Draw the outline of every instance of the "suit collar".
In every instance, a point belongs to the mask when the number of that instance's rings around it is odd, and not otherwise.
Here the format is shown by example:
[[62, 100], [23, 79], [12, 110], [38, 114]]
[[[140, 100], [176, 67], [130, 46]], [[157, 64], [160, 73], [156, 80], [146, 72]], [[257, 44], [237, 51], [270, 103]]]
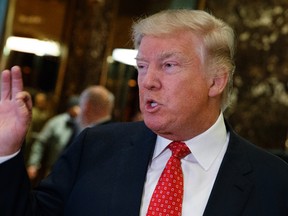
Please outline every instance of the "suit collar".
[[203, 216], [210, 216], [220, 215], [216, 213], [221, 211], [221, 215], [239, 215], [243, 209], [253, 187], [253, 183], [248, 179], [248, 174], [252, 172], [252, 167], [248, 160], [248, 156], [245, 149], [244, 145], [242, 145], [241, 138], [232, 130], [230, 126], [226, 123], [227, 128], [230, 133], [230, 138], [227, 150], [224, 157], [221, 165], [215, 182]]
[[[117, 166], [117, 171], [112, 199], [112, 207], [108, 215], [126, 215], [124, 216], [133, 215], [139, 215], [144, 185], [146, 177], [147, 169], [150, 160], [152, 156], [155, 145], [156, 138], [156, 134], [149, 130], [145, 125], [140, 123], [141, 125], [135, 123], [135, 127], [139, 127], [140, 131], [136, 130], [138, 134], [131, 134], [130, 138], [127, 145], [122, 149], [115, 160], [119, 162]], [[124, 196], [123, 200], [119, 201], [119, 197]]]

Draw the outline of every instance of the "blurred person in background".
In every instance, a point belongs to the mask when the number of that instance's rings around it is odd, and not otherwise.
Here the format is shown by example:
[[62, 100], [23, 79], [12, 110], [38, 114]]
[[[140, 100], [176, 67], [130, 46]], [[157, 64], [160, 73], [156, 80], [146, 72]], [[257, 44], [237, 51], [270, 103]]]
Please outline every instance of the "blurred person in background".
[[24, 148], [25, 154], [25, 158], [26, 164], [28, 160], [30, 155], [32, 145], [39, 133], [47, 121], [52, 115], [49, 104], [49, 100], [47, 94], [43, 92], [36, 92], [33, 98], [34, 100], [32, 111], [32, 120], [26, 137], [25, 150]]
[[57, 115], [48, 120], [32, 145], [29, 159], [27, 163], [27, 168], [28, 174], [31, 180], [35, 185], [41, 179], [49, 173], [53, 165], [59, 156], [62, 151], [70, 141], [77, 135], [77, 131], [78, 127], [76, 121], [76, 119], [80, 112], [79, 101], [78, 96], [73, 96], [68, 99], [66, 110], [66, 112]]
[[79, 132], [83, 130], [84, 128], [93, 126], [98, 125], [106, 124], [112, 122], [113, 117], [112, 114], [114, 106], [114, 101], [115, 99], [113, 94], [108, 89], [103, 86], [98, 85], [94, 85], [87, 88], [81, 93], [80, 98], [80, 106], [81, 110], [79, 116], [77, 117], [77, 121], [79, 125]]

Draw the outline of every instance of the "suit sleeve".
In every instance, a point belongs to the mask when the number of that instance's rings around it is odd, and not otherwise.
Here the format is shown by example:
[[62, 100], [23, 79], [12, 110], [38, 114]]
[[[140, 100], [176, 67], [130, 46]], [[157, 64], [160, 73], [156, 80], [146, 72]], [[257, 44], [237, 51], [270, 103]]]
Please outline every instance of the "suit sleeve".
[[65, 204], [69, 198], [72, 189], [77, 175], [82, 155], [83, 142], [87, 133], [83, 132], [78, 138], [74, 144], [60, 157], [50, 175], [45, 179], [40, 182], [39, 186], [32, 190], [31, 188], [30, 181], [27, 174], [22, 152], [13, 158], [1, 164], [0, 165], [0, 215], [3, 216], [50, 216], [63, 215]]
[[23, 158], [22, 153], [16, 154], [16, 156], [0, 165], [0, 216], [12, 216], [29, 215], [30, 210], [28, 209], [24, 210], [26, 205], [30, 198], [29, 199], [30, 183], [26, 171]]

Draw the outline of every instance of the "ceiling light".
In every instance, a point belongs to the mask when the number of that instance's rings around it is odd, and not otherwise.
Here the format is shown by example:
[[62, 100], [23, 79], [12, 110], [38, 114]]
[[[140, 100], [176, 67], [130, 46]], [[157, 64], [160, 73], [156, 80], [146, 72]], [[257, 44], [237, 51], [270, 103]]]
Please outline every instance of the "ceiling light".
[[129, 65], [134, 66], [136, 66], [136, 59], [135, 59], [137, 54], [137, 50], [129, 49], [127, 49], [117, 48], [113, 50], [112, 55], [113, 60]]
[[32, 38], [28, 38], [11, 36], [7, 39], [6, 43], [6, 47], [10, 50], [19, 51], [19, 52], [32, 53], [38, 56], [50, 55], [53, 56], [60, 56], [60, 47], [59, 43], [52, 41], [48, 41], [40, 40]]

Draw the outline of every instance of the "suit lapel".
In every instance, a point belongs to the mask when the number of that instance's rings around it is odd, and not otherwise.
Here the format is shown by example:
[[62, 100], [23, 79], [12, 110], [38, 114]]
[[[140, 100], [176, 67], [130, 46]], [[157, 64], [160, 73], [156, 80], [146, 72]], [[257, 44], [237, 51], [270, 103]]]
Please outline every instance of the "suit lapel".
[[248, 198], [253, 187], [253, 183], [248, 179], [247, 175], [253, 171], [246, 154], [244, 148], [242, 147], [240, 138], [230, 129], [230, 139], [227, 151], [224, 157], [215, 182], [203, 216], [234, 215], [232, 216], [240, 215], [244, 208], [246, 202]]
[[117, 166], [117, 171], [111, 204], [111, 207], [109, 215], [127, 216], [131, 215], [139, 215], [142, 197], [143, 189], [145, 181], [147, 170], [148, 165], [152, 156], [155, 145], [156, 135], [154, 134], [144, 126], [144, 131], [140, 132], [136, 135], [131, 137], [130, 143], [117, 155], [115, 159], [119, 162]]

